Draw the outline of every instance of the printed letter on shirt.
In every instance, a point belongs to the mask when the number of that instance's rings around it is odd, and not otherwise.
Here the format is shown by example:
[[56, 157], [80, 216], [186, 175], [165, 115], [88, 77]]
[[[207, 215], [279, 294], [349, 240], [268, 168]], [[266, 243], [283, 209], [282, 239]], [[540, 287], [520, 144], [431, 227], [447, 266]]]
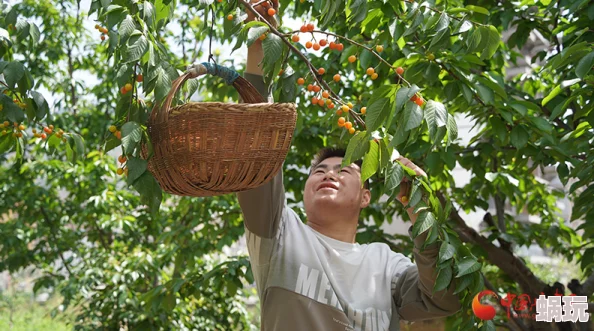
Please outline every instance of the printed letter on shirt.
[[309, 268], [305, 265], [301, 263], [299, 270], [295, 292], [296, 292], [309, 297], [315, 300], [316, 286], [318, 282], [318, 278], [320, 273], [318, 269], [311, 268], [311, 272], [309, 272]]

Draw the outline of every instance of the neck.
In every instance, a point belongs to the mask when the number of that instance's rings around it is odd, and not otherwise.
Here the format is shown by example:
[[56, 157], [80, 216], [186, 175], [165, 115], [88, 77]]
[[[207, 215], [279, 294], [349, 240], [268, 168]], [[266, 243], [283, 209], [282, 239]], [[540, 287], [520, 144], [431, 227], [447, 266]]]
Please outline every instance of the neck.
[[312, 215], [314, 217], [308, 217], [307, 225], [316, 231], [330, 238], [344, 242], [350, 243], [354, 243], [357, 229], [358, 219], [356, 217], [352, 219], [343, 218], [340, 220], [330, 220], [326, 218], [321, 219]]

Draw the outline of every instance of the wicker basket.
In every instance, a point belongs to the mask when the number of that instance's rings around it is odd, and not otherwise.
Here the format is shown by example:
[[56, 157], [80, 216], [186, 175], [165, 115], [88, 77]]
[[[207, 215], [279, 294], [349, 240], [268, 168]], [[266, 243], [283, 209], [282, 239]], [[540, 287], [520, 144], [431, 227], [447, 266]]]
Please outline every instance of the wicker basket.
[[[233, 70], [208, 63], [192, 65], [189, 70], [172, 83], [172, 87], [163, 105], [154, 107], [148, 123], [148, 130], [155, 154], [148, 160], [148, 167], [164, 191], [176, 195], [202, 197], [220, 195], [255, 188], [271, 180], [281, 167], [289, 149], [296, 122], [296, 111], [294, 103], [266, 103], [255, 87]], [[175, 95], [187, 79], [194, 78], [207, 73], [219, 76], [235, 87], [244, 103], [196, 102], [188, 103], [172, 108], [171, 104]]]

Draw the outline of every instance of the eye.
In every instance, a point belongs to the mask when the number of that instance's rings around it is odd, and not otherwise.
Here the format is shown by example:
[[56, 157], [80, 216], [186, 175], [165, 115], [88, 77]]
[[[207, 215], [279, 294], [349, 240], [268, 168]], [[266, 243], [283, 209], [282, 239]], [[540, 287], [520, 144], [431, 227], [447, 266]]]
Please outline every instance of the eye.
[[345, 168], [341, 169], [341, 172], [345, 172], [350, 173], [350, 171], [349, 171]]
[[314, 170], [314, 174], [323, 173], [323, 170], [319, 169], [315, 171]]

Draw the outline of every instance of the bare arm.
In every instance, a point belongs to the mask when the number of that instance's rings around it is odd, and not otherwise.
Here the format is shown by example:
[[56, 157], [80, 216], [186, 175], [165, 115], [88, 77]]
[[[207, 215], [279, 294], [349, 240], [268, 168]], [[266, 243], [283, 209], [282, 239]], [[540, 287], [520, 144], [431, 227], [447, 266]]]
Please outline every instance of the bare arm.
[[[244, 72], [257, 75], [262, 75], [262, 69], [259, 65], [263, 58], [262, 41], [258, 39], [248, 48], [246, 71]], [[256, 8], [263, 17], [268, 18], [268, 21], [274, 26], [276, 26], [276, 20], [272, 17], [268, 16], [266, 12], [267, 8], [262, 5], [260, 5]], [[272, 0], [272, 6], [278, 13], [278, 0]], [[248, 15], [248, 19], [246, 21], [254, 20], [254, 15], [249, 11], [247, 11]], [[260, 2], [258, 1], [251, 1], [254, 2]]]

